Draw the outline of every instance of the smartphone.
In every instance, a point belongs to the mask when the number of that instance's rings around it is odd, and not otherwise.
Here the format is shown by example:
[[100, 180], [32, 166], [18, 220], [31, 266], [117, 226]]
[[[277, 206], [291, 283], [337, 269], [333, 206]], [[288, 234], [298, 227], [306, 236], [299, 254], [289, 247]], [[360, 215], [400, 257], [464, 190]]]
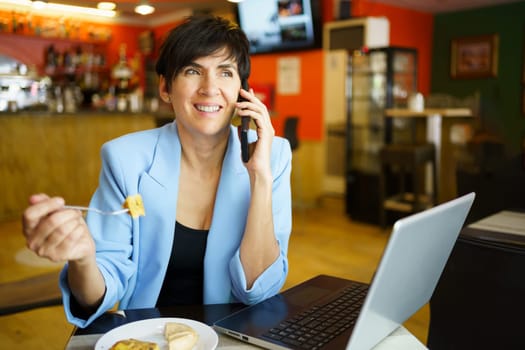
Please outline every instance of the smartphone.
[[[249, 153], [248, 137], [248, 133], [250, 121], [250, 117], [241, 117], [241, 131], [240, 135], [241, 145], [241, 153], [242, 161], [246, 163], [249, 161], [250, 154]], [[247, 80], [242, 80], [242, 89], [249, 91], [249, 86]], [[245, 99], [239, 95], [238, 102], [245, 101]]]

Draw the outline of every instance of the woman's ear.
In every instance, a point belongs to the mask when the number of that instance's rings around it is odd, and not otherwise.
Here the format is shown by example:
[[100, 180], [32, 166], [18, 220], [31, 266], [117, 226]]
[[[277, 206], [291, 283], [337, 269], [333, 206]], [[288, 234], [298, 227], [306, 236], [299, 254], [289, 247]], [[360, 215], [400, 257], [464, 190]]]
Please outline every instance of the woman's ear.
[[168, 92], [168, 88], [166, 83], [166, 79], [161, 75], [159, 78], [159, 95], [164, 102], [169, 103], [171, 102], [170, 96]]

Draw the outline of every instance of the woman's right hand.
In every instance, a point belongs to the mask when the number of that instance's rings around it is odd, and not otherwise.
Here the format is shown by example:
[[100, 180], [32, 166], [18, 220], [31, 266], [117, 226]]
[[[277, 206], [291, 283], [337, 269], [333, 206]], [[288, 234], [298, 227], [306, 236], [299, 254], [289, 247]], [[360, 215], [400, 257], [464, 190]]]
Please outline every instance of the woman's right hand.
[[64, 199], [60, 197], [50, 197], [45, 194], [34, 194], [29, 199], [29, 205], [24, 212], [22, 217], [23, 233], [26, 239], [27, 247], [41, 257], [45, 257], [54, 262], [67, 261], [71, 261], [82, 262], [93, 258], [95, 254], [95, 244], [84, 219], [80, 211], [63, 208], [65, 203]]

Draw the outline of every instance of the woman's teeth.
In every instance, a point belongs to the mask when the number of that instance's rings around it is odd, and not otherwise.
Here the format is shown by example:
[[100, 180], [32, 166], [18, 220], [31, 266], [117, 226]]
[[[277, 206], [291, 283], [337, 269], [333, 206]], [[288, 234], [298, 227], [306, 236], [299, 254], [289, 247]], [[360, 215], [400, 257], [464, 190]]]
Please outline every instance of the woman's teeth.
[[197, 105], [196, 107], [199, 111], [211, 113], [209, 112], [217, 112], [220, 108], [219, 106], [215, 105], [216, 106], [211, 106]]

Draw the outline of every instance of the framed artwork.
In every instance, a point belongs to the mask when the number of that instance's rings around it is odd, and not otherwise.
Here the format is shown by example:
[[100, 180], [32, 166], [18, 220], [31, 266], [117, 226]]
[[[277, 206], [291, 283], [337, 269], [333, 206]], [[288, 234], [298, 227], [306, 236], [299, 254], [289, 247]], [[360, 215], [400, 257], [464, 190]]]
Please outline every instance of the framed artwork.
[[481, 36], [465, 37], [452, 40], [451, 47], [451, 64], [450, 66], [452, 78], [459, 79], [496, 77], [498, 65], [498, 51], [499, 37], [495, 33], [494, 35], [485, 35]]

